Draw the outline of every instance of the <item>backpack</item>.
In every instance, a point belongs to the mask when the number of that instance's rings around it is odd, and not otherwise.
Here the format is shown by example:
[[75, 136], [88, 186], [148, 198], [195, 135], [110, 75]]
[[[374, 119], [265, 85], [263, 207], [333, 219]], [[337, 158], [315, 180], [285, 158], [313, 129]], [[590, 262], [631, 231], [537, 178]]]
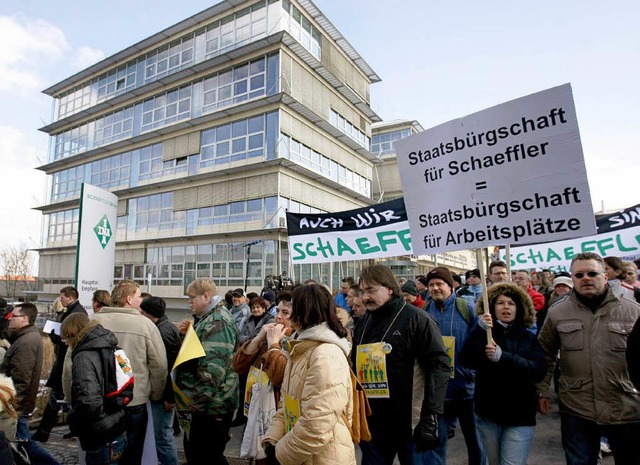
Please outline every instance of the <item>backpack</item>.
[[124, 350], [117, 347], [115, 351], [111, 349], [104, 349], [103, 360], [113, 360], [113, 363], [105, 363], [103, 367], [104, 372], [105, 390], [105, 409], [107, 413], [112, 413], [122, 409], [130, 403], [133, 398], [134, 380], [134, 376], [130, 362]]
[[[473, 322], [467, 301], [460, 297], [455, 297], [455, 307], [459, 313], [467, 323], [470, 327]], [[423, 308], [427, 311], [433, 299], [428, 299], [425, 304]]]

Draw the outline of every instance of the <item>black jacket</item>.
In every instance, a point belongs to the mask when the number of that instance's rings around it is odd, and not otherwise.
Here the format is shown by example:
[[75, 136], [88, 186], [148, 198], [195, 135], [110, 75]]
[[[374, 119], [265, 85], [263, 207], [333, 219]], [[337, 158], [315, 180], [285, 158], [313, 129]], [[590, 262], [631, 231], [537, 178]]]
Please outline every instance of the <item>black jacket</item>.
[[[59, 334], [52, 333], [50, 336], [51, 340], [56, 347], [56, 357], [48, 380], [46, 386], [56, 390], [61, 393], [62, 391], [62, 375], [64, 362], [68, 348], [67, 344], [63, 342]], [[61, 324], [71, 313], [82, 313], [87, 315], [86, 309], [80, 304], [79, 299], [70, 304], [67, 308], [57, 319]]]
[[626, 353], [627, 365], [630, 379], [637, 389], [640, 390], [640, 319], [638, 319], [628, 337], [627, 344], [627, 349]]
[[494, 423], [504, 426], [531, 426], [536, 425], [537, 393], [535, 384], [543, 379], [547, 370], [545, 355], [534, 334], [527, 330], [523, 324], [516, 324], [506, 328], [495, 322], [492, 331], [493, 338], [502, 351], [501, 359], [497, 362], [491, 362], [484, 353], [487, 342], [486, 332], [476, 322], [459, 355], [458, 362], [476, 370], [475, 407], [478, 415]]
[[175, 403], [175, 396], [172, 384], [171, 376], [171, 372], [181, 346], [181, 339], [179, 331], [175, 325], [169, 321], [167, 316], [165, 314], [155, 323], [161, 335], [165, 347], [167, 358], [168, 374], [164, 392], [161, 401], [165, 401], [171, 403]]
[[94, 450], [114, 440], [125, 431], [124, 406], [107, 412], [105, 400], [105, 382], [104, 375], [106, 363], [115, 364], [114, 352], [117, 347], [117, 339], [113, 333], [98, 324], [87, 331], [72, 353], [72, 404], [68, 420], [72, 433], [78, 436], [83, 450]]
[[447, 385], [450, 374], [449, 359], [442, 342], [442, 336], [435, 322], [426, 312], [406, 303], [400, 297], [393, 297], [387, 303], [373, 311], [368, 311], [355, 328], [353, 340], [352, 358], [353, 366], [356, 367], [357, 346], [362, 344], [382, 342], [383, 334], [387, 333], [384, 342], [391, 344], [392, 348], [385, 361], [389, 384], [390, 395], [388, 399], [369, 399], [373, 414], [368, 419], [373, 439], [377, 443], [395, 443], [399, 440], [406, 442], [411, 436], [412, 404], [414, 363], [418, 362], [425, 372], [425, 395], [422, 407], [422, 416], [432, 413], [442, 413]]

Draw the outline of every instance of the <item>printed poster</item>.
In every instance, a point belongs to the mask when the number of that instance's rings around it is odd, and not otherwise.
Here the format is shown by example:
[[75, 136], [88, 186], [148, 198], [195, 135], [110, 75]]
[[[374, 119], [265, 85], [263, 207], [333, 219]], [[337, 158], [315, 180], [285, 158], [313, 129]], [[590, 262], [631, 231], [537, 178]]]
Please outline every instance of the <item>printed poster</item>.
[[369, 398], [389, 398], [389, 387], [386, 366], [386, 357], [383, 351], [383, 343], [360, 344], [357, 348], [356, 365], [358, 378]]
[[290, 396], [286, 393], [283, 393], [284, 403], [285, 410], [284, 411], [285, 427], [287, 432], [291, 431], [297, 421], [301, 415], [301, 411], [300, 402], [297, 398]]
[[244, 399], [244, 413], [248, 418], [250, 404], [253, 393], [252, 388], [254, 384], [258, 383], [266, 386], [269, 382], [268, 376], [265, 372], [258, 368], [252, 366], [249, 372], [247, 379], [245, 392]]

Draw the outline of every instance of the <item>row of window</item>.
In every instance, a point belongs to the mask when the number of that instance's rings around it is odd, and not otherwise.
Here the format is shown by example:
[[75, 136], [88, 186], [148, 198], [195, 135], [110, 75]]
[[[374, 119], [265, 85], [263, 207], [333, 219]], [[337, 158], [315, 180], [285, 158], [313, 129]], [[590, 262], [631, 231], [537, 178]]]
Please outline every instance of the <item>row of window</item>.
[[[253, 221], [260, 221], [264, 228], [282, 227], [279, 218], [285, 218], [285, 211], [297, 213], [325, 213], [323, 211], [287, 198], [274, 196], [182, 211], [174, 211], [173, 192], [164, 193], [128, 199], [127, 215], [118, 217], [118, 236], [120, 240], [132, 239], [136, 233], [166, 230], [181, 230], [188, 235], [196, 234], [199, 227]], [[48, 225], [46, 243], [77, 240], [78, 228], [79, 208], [47, 214]]]
[[[109, 99], [221, 54], [285, 29], [319, 60], [321, 56], [321, 34], [289, 1], [263, 0], [249, 7], [218, 20], [194, 32], [188, 34], [102, 75], [88, 83], [78, 86], [60, 97], [58, 107], [58, 119], [64, 118]], [[280, 16], [284, 13], [290, 20], [283, 23]], [[256, 79], [249, 87], [258, 83]]]
[[242, 159], [257, 157], [275, 158], [278, 129], [278, 111], [240, 120], [203, 131], [201, 135], [201, 153], [186, 157], [163, 161], [162, 156], [163, 147], [161, 143], [151, 145], [57, 172], [52, 175], [51, 200], [56, 201], [79, 196], [82, 181], [105, 189], [114, 188], [135, 187], [142, 181], [181, 173], [193, 175], [208, 167]]
[[401, 130], [373, 135], [371, 139], [371, 152], [376, 155], [378, 154], [383, 155], [395, 153], [394, 142], [408, 137], [412, 135], [412, 130], [408, 128]]
[[198, 117], [224, 107], [242, 102], [246, 100], [274, 94], [279, 91], [278, 79], [279, 59], [277, 53], [232, 68], [201, 80], [161, 94], [129, 107], [124, 108], [85, 124], [63, 132], [51, 137], [51, 161], [66, 158], [91, 149], [123, 139], [137, 136], [145, 132], [172, 124], [181, 120]]
[[279, 156], [286, 158], [308, 168], [313, 171], [326, 177], [365, 196], [369, 197], [371, 193], [371, 182], [370, 180], [317, 152], [282, 132]]
[[330, 115], [330, 123], [339, 130], [363, 147], [368, 150], [370, 146], [370, 138], [363, 132], [341, 115], [332, 109]]

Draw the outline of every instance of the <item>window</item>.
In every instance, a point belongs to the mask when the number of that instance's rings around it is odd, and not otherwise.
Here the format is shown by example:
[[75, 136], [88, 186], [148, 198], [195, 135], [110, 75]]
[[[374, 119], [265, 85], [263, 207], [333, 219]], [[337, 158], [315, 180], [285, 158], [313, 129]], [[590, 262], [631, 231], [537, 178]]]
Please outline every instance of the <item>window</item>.
[[191, 102], [192, 88], [190, 84], [179, 89], [176, 89], [148, 100], [143, 103], [142, 123], [142, 131], [146, 131], [164, 126], [190, 117], [191, 113]]
[[235, 103], [239, 103], [249, 99], [266, 95], [266, 58], [261, 58], [239, 66], [238, 66], [205, 79], [204, 82], [203, 105], [203, 113], [208, 113]]
[[61, 171], [53, 174], [52, 179], [51, 195], [50, 197], [51, 201], [61, 200], [74, 197], [79, 195], [82, 182], [84, 181], [85, 165], [81, 165], [76, 167]]
[[251, 118], [245, 119], [203, 131], [201, 137], [201, 155], [200, 162], [202, 167], [222, 164], [254, 157], [265, 156], [265, 115], [260, 115]]
[[339, 130], [345, 134], [360, 145], [368, 150], [370, 145], [370, 140], [368, 136], [353, 125], [341, 115], [332, 109], [330, 117], [330, 123]]
[[388, 154], [395, 153], [394, 144], [395, 141], [411, 136], [411, 129], [402, 129], [402, 130], [373, 135], [371, 141], [371, 152], [375, 154], [379, 154], [383, 155]]
[[288, 29], [289, 33], [309, 51], [313, 56], [319, 60], [321, 59], [321, 34], [299, 10], [288, 0], [283, 0], [283, 8], [288, 15], [289, 19], [289, 25]]
[[47, 242], [70, 241], [77, 240], [79, 213], [79, 209], [72, 209], [49, 214], [48, 217], [48, 227]]

